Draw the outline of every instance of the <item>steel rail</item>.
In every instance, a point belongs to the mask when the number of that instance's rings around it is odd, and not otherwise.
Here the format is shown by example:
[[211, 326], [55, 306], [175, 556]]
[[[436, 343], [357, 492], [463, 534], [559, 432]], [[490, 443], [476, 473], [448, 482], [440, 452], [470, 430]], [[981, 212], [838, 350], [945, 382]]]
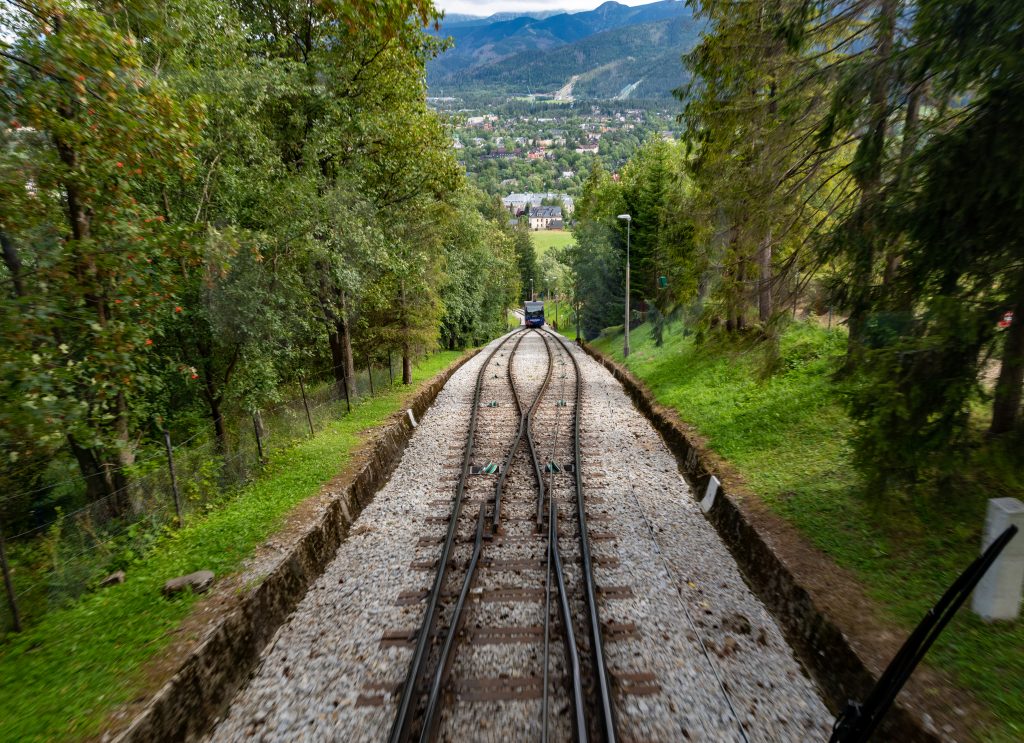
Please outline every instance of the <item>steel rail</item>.
[[[499, 531], [500, 521], [501, 497], [505, 481], [514, 457], [518, 450], [522, 440], [526, 418], [522, 403], [515, 384], [512, 359], [514, 350], [507, 364], [507, 378], [516, 406], [519, 421], [515, 439], [498, 474], [495, 487], [495, 500], [491, 526], [487, 536], [488, 540]], [[520, 340], [533, 330], [526, 328]], [[517, 341], [516, 350], [519, 345]]]
[[482, 550], [485, 518], [485, 505], [481, 504], [478, 518], [473, 551], [461, 591], [454, 609], [453, 617], [441, 651], [441, 656], [432, 680], [429, 697], [424, 713], [424, 721], [421, 730], [420, 743], [426, 743], [434, 739], [440, 719], [438, 713], [443, 689], [454, 658], [454, 650], [456, 638], [464, 623], [463, 609], [476, 577], [476, 571]]
[[471, 462], [481, 394], [486, 373], [495, 354], [513, 338], [517, 339], [509, 358], [509, 364], [525, 333], [523, 329], [508, 335], [488, 354], [477, 377], [461, 473], [457, 483], [451, 516], [434, 583], [429, 594], [422, 624], [418, 633], [416, 646], [402, 693], [397, 713], [389, 735], [389, 743], [399, 743], [409, 739], [415, 714], [414, 706], [417, 696], [416, 692], [425, 673], [425, 662], [430, 641], [436, 626], [440, 595], [443, 588], [460, 517], [465, 486]]
[[553, 371], [554, 357], [552, 353], [545, 334], [537, 330], [544, 344], [548, 360], [546, 376], [541, 388], [528, 414], [526, 424], [526, 433], [528, 448], [538, 486], [538, 495], [536, 519], [536, 526], [538, 533], [542, 530], [543, 524], [545, 493], [545, 488], [543, 480], [543, 472], [534, 442], [532, 428], [533, 414], [540, 401], [544, 396], [550, 383]]
[[[539, 504], [544, 502], [544, 488], [541, 470], [532, 439], [531, 426], [532, 414], [545, 393], [551, 378], [553, 367], [552, 355], [546, 341], [545, 348], [548, 354], [548, 369], [544, 380], [529, 408], [524, 411], [512, 378], [511, 359], [508, 371], [509, 379], [520, 413], [520, 425], [516, 440], [510, 449], [496, 484], [495, 497], [490, 536], [498, 534], [500, 529], [503, 488], [514, 457], [525, 437], [538, 484]], [[532, 327], [529, 331], [537, 332], [543, 340], [543, 333]], [[542, 528], [542, 521], [538, 517], [538, 529]]]
[[572, 722], [575, 740], [579, 743], [587, 743], [588, 737], [586, 706], [582, 684], [582, 673], [572, 620], [572, 615], [565, 583], [563, 566], [558, 547], [558, 526], [557, 509], [554, 498], [549, 498], [549, 532], [548, 541], [549, 553], [552, 557], [558, 595], [560, 613], [565, 635], [564, 641], [567, 663], [570, 673], [569, 683], [573, 705], [573, 718]]
[[575, 405], [573, 415], [573, 440], [574, 474], [582, 568], [589, 619], [589, 631], [594, 673], [597, 683], [595, 704], [599, 711], [598, 733], [601, 740], [613, 743], [617, 740], [615, 716], [612, 703], [609, 676], [605, 661], [600, 619], [596, 598], [596, 593], [588, 535], [582, 481], [582, 463], [580, 439], [580, 426], [582, 407], [582, 375], [579, 365], [566, 340], [559, 335], [546, 331], [560, 343], [572, 362], [576, 378]]
[[[455, 655], [457, 636], [465, 620], [464, 613], [465, 603], [475, 579], [484, 537], [484, 506], [482, 505], [477, 529], [474, 551], [467, 569], [459, 597], [454, 607], [450, 623], [432, 679], [429, 696], [424, 712], [424, 719], [419, 740], [424, 743], [432, 739], [439, 723], [439, 710], [442, 695]], [[501, 485], [511, 466], [511, 461], [523, 438], [525, 430], [531, 456], [534, 460], [538, 488], [543, 490], [542, 476], [536, 461], [536, 455], [530, 435], [530, 416], [544, 394], [551, 377], [553, 362], [550, 348], [541, 334], [548, 357], [548, 367], [545, 380], [529, 408], [524, 412], [523, 406], [515, 387], [515, 381], [512, 372], [512, 359], [525, 335], [524, 333], [516, 343], [509, 361], [508, 377], [520, 412], [520, 426], [516, 442], [511, 449], [500, 477], [496, 484], [495, 525], [500, 525], [500, 507], [499, 502]], [[487, 536], [493, 536], [495, 531], [491, 530]]]
[[[550, 643], [551, 605], [552, 552], [550, 548], [545, 550], [546, 555], [544, 623], [543, 627], [544, 639], [544, 666], [543, 679], [541, 743], [547, 743], [549, 724]], [[552, 438], [550, 461], [555, 461], [555, 457], [560, 429], [561, 411], [556, 409], [554, 432]], [[553, 472], [549, 471], [547, 478], [547, 485], [549, 504], [553, 502]], [[560, 388], [559, 399], [560, 403], [564, 395], [565, 382], [563, 381]]]
[[542, 718], [541, 743], [547, 743], [548, 736], [549, 706], [550, 646], [551, 585], [552, 557], [550, 547], [546, 551], [546, 567], [544, 583], [545, 602], [544, 607], [544, 622], [543, 629], [544, 645], [543, 688], [541, 718]]

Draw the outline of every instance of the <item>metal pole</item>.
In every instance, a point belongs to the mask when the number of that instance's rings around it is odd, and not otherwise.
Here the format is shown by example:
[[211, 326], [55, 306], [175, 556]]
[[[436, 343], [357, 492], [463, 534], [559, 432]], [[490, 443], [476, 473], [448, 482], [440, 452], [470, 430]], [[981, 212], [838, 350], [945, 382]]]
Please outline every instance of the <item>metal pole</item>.
[[254, 411], [252, 416], [253, 418], [255, 437], [257, 446], [259, 461], [262, 465], [264, 461], [264, 455], [261, 438], [261, 426], [258, 411]]
[[180, 495], [176, 479], [176, 475], [173, 458], [173, 451], [169, 431], [164, 429], [164, 437], [171, 483], [176, 513], [179, 526], [183, 525], [183, 521], [181, 509]]
[[368, 354], [366, 358], [369, 383], [370, 393], [372, 397], [374, 394], [374, 390], [372, 376], [372, 369], [371, 360]]
[[627, 222], [627, 245], [626, 268], [625, 285], [626, 283], [625, 304], [624, 348], [624, 358], [628, 357], [630, 353], [629, 335], [630, 307], [630, 238], [631, 218]]
[[392, 387], [394, 383], [393, 367], [392, 358], [392, 353], [390, 349], [388, 351], [388, 363], [390, 384]]
[[314, 435], [314, 430], [304, 387], [303, 377], [300, 376], [300, 390], [310, 431], [310, 435]]
[[0, 526], [0, 566], [2, 570], [8, 601], [12, 616], [13, 629], [18, 632], [22, 631], [20, 615], [6, 554], [5, 543], [3, 536], [2, 526]]
[[831, 328], [833, 316], [833, 309], [832, 305], [829, 305], [828, 314], [828, 330], [832, 329]]

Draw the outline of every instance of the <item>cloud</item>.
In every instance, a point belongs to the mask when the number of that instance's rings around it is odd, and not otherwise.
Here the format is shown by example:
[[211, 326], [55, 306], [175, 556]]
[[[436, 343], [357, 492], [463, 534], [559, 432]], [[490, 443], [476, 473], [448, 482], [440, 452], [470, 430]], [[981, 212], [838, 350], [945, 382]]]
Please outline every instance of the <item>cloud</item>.
[[[450, 13], [455, 13], [486, 16], [499, 12], [522, 12], [558, 9], [568, 11], [574, 11], [589, 10], [599, 6], [604, 0], [528, 0], [435, 0], [437, 6]], [[621, 4], [633, 6], [647, 4], [653, 0], [615, 0]]]

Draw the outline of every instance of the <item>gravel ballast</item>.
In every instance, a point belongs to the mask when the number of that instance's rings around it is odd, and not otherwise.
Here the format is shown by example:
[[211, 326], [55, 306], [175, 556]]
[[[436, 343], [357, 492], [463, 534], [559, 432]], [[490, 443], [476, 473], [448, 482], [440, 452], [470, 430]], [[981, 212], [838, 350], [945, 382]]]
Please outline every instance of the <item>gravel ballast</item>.
[[[749, 741], [826, 740], [833, 721], [767, 611], [746, 585], [732, 557], [702, 513], [662, 440], [606, 369], [572, 347], [583, 374], [582, 469], [589, 532], [605, 535], [592, 543], [597, 587], [629, 587], [626, 597], [598, 595], [602, 622], [635, 623], [636, 634], [605, 643], [606, 659], [612, 675], [653, 673], [657, 691], [632, 695], [622, 683], [613, 684], [620, 740], [743, 740], [740, 725]], [[395, 714], [395, 690], [404, 680], [412, 652], [410, 645], [380, 643], [384, 632], [418, 628], [424, 605], [401, 597], [429, 588], [433, 573], [410, 565], [437, 558], [439, 545], [419, 543], [442, 535], [462, 456], [476, 377], [490, 350], [486, 348], [452, 377], [414, 434], [394, 475], [359, 517], [331, 563], [266, 649], [258, 671], [208, 738], [215, 741], [308, 739], [379, 740], [386, 738]], [[477, 462], [501, 459], [502, 441], [516, 425], [504, 378], [510, 342], [486, 373], [482, 401], [500, 400], [479, 423]], [[521, 728], [482, 724], [442, 738], [504, 741], [535, 738], [536, 722]], [[497, 668], [507, 655], [510, 675], [517, 675], [530, 649], [498, 645], [465, 652], [463, 664], [478, 656]], [[559, 542], [571, 584], [578, 582], [579, 550], [569, 521]], [[518, 378], [536, 374], [524, 365], [546, 363], [538, 335], [514, 367]], [[498, 714], [501, 721], [532, 718], [532, 703], [517, 702]], [[559, 342], [550, 342], [558, 373], [572, 369]], [[565, 385], [559, 380], [542, 403], [554, 407]], [[483, 618], [508, 605], [513, 613], [526, 607], [500, 604], [475, 610]], [[482, 720], [503, 705], [476, 703]], [[534, 429], [553, 418], [549, 410], [539, 408]], [[557, 725], [553, 739], [561, 739], [568, 725]], [[477, 487], [467, 498], [485, 497], [485, 488]], [[467, 505], [464, 518], [475, 517], [477, 506]], [[455, 551], [458, 558], [468, 554], [468, 544]], [[555, 490], [568, 495], [568, 479]]]

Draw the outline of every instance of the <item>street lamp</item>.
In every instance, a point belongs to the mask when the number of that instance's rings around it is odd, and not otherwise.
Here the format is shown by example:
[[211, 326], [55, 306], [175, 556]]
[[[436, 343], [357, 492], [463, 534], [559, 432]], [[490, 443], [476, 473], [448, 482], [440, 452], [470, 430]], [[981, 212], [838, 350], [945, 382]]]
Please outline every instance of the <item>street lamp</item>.
[[629, 339], [630, 303], [630, 242], [631, 214], [620, 214], [617, 218], [621, 220], [625, 220], [627, 224], [627, 245], [626, 264], [625, 287], [625, 312], [624, 335], [624, 358], [628, 357], [630, 352]]
[[535, 301], [534, 288], [534, 281], [532, 277], [530, 279], [530, 301]]

